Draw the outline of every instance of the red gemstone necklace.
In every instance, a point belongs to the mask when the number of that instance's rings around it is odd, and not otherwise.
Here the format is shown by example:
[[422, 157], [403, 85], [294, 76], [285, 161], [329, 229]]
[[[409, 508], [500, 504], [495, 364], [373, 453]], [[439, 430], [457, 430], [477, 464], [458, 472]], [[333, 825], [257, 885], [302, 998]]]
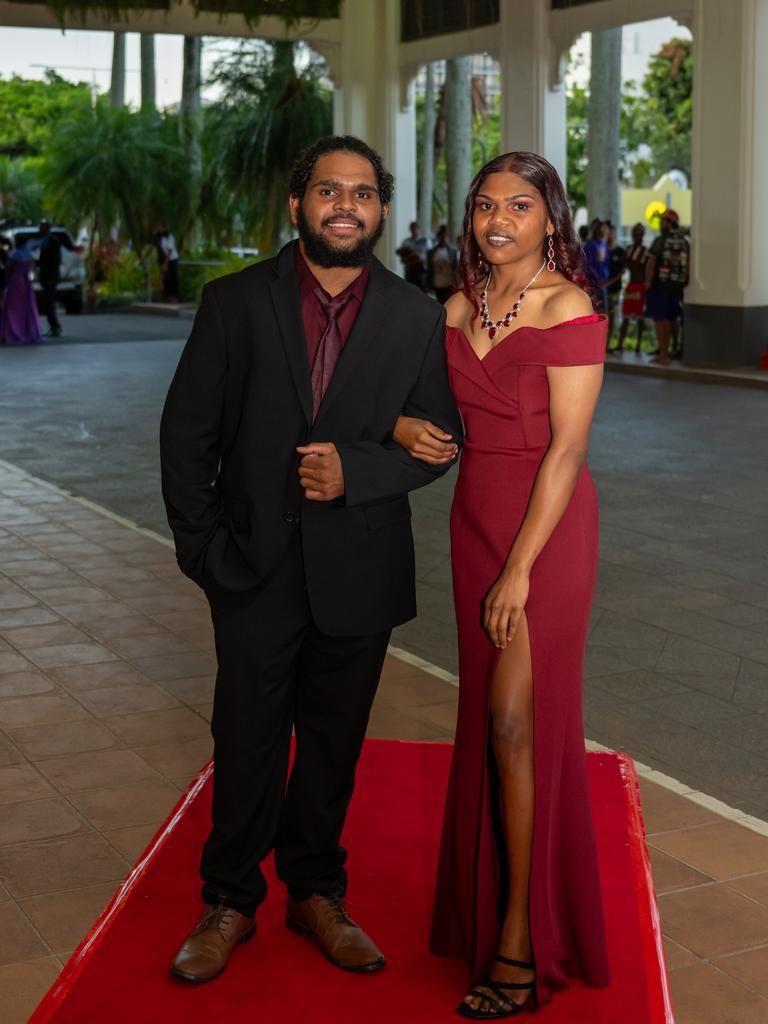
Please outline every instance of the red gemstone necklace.
[[521, 305], [527, 291], [536, 280], [547, 265], [545, 260], [534, 276], [522, 290], [512, 308], [501, 320], [495, 321], [491, 319], [488, 307], [487, 293], [492, 274], [490, 270], [481, 297], [480, 315], [481, 319], [481, 328], [487, 331], [492, 342], [496, 334], [501, 328], [510, 326], [511, 319], [519, 316]]

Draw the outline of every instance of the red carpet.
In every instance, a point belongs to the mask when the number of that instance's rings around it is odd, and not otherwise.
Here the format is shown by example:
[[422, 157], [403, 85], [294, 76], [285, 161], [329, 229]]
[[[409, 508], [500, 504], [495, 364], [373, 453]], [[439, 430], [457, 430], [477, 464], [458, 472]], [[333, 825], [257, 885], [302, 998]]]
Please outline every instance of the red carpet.
[[[346, 974], [330, 966], [309, 942], [282, 926], [282, 888], [276, 883], [258, 916], [258, 936], [236, 952], [226, 974], [211, 984], [195, 987], [173, 980], [167, 973], [168, 961], [199, 914], [197, 865], [209, 815], [210, 768], [202, 772], [31, 1018], [30, 1024], [167, 1024], [211, 1024], [234, 1021], [295, 1024], [393, 1024], [400, 1021], [453, 1022], [459, 1020], [453, 1009], [465, 991], [465, 966], [431, 956], [426, 949], [442, 803], [450, 756], [449, 745], [368, 741], [360, 765], [356, 792], [344, 838], [349, 851], [351, 913], [371, 932], [388, 957], [388, 967], [380, 974], [364, 977]], [[614, 980], [607, 990], [590, 990], [576, 984], [536, 1016], [544, 1024], [672, 1024], [655, 900], [644, 842], [636, 776], [630, 760], [623, 755], [589, 754], [589, 761]]]

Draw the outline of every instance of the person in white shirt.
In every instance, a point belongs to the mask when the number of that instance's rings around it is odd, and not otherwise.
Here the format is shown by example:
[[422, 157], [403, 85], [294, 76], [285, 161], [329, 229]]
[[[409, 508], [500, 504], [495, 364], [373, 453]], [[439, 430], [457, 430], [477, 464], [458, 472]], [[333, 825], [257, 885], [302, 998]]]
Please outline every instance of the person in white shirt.
[[158, 257], [163, 273], [163, 284], [164, 296], [167, 301], [179, 302], [179, 255], [175, 238], [168, 228], [163, 225], [158, 240]]

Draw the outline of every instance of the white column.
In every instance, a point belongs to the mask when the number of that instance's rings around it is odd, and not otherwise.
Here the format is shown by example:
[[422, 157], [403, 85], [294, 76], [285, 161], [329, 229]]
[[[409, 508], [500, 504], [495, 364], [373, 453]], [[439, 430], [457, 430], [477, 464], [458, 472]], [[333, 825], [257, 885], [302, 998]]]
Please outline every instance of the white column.
[[360, 137], [380, 153], [386, 167], [395, 177], [395, 193], [387, 227], [379, 247], [379, 256], [390, 269], [400, 270], [395, 250], [408, 232], [408, 225], [417, 215], [415, 113], [412, 84], [401, 90], [400, 69], [400, 0], [344, 0], [341, 9], [341, 40], [334, 75], [336, 86], [334, 109], [334, 131], [339, 134], [350, 134]]
[[501, 106], [501, 145], [504, 152], [519, 150], [537, 152], [554, 165], [565, 183], [566, 171], [566, 110], [565, 91], [556, 62], [557, 56], [549, 35], [550, 0], [502, 0], [500, 5], [499, 46], [498, 52], [501, 70], [502, 89]]
[[686, 294], [685, 331], [685, 358], [687, 362], [750, 366], [768, 346], [768, 125], [765, 106], [768, 95], [768, 0], [731, 0], [727, 5], [696, 0], [693, 28], [694, 37], [693, 154], [692, 178], [693, 200], [691, 249], [692, 275]]

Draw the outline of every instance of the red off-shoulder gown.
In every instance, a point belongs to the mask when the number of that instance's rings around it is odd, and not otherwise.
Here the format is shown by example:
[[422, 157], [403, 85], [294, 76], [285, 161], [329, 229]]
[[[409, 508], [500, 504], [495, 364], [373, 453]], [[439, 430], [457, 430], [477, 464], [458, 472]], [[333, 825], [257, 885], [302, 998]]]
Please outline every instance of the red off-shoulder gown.
[[[466, 435], [451, 514], [452, 567], [459, 647], [460, 685], [457, 729], [444, 819], [431, 940], [433, 953], [467, 960], [474, 982], [490, 970], [500, 932], [500, 853], [489, 767], [489, 686], [497, 652], [481, 627], [482, 600], [499, 574], [525, 514], [537, 471], [550, 443], [548, 367], [603, 363], [607, 318], [593, 314], [544, 329], [521, 326], [480, 360], [461, 329], [447, 328], [447, 357], [452, 388], [464, 419]], [[535, 801], [530, 886], [530, 929], [537, 974], [537, 996], [541, 1006], [573, 976], [592, 986], [606, 986], [609, 975], [597, 861], [586, 770], [582, 716], [582, 675], [584, 651], [598, 555], [598, 506], [593, 481], [585, 463], [565, 512], [534, 564], [526, 607], [533, 677]]]

